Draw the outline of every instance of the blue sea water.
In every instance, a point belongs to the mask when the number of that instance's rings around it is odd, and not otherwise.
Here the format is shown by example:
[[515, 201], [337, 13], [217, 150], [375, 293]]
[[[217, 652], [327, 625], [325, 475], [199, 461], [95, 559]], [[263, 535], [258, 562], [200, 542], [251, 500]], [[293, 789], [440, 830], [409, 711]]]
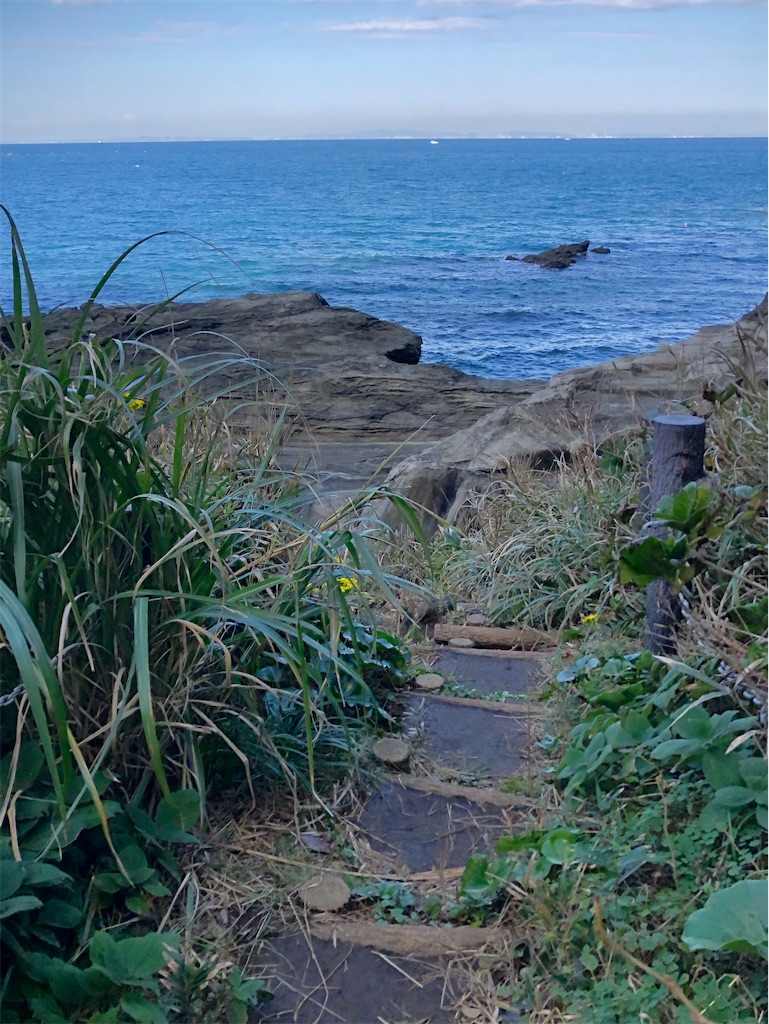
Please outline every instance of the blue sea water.
[[[332, 304], [351, 306], [411, 328], [424, 338], [423, 360], [444, 362], [473, 374], [508, 378], [545, 377], [556, 371], [685, 338], [703, 325], [734, 320], [762, 299], [767, 284], [767, 145], [765, 139], [587, 139], [577, 140], [420, 140], [0, 145], [0, 196], [17, 221], [44, 308], [83, 303], [103, 272], [122, 251], [143, 236], [168, 229], [190, 233], [158, 236], [130, 254], [102, 296], [106, 303], [152, 302], [200, 280], [189, 299], [293, 289], [316, 289]], [[586, 238], [612, 249], [560, 272], [503, 259]], [[6, 309], [12, 297], [6, 227], [0, 243], [0, 300]]]

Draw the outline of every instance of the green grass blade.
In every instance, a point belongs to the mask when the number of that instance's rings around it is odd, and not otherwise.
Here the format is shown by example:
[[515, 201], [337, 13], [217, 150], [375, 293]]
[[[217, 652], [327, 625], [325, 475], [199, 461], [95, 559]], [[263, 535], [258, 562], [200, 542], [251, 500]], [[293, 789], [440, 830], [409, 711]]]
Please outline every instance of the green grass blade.
[[154, 715], [151, 678], [149, 664], [149, 632], [148, 611], [149, 599], [142, 594], [135, 598], [134, 611], [134, 663], [142, 724], [153, 770], [164, 795], [170, 795], [170, 789], [164, 768]]

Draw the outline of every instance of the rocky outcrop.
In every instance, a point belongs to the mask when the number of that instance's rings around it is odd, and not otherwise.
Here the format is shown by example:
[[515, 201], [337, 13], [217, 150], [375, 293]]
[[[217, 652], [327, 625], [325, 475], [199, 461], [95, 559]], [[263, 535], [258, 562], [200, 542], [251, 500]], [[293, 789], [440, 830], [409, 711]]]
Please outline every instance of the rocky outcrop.
[[487, 487], [495, 475], [519, 457], [546, 465], [586, 444], [597, 445], [637, 427], [651, 414], [663, 411], [684, 412], [683, 403], [722, 389], [739, 377], [759, 381], [767, 380], [767, 299], [734, 325], [706, 327], [689, 339], [646, 354], [625, 356], [608, 362], [557, 374], [542, 388], [516, 405], [497, 409], [479, 421], [402, 462], [388, 477], [388, 485], [440, 516], [453, 520], [471, 491]]
[[[416, 435], [424, 445], [451, 434], [497, 408], [518, 402], [544, 385], [542, 381], [489, 380], [468, 375], [443, 365], [420, 363], [421, 338], [409, 329], [351, 309], [332, 307], [317, 293], [301, 291], [190, 303], [173, 303], [155, 312], [156, 307], [93, 307], [82, 330], [99, 338], [137, 338], [186, 360], [190, 368], [208, 363], [213, 353], [221, 357], [215, 372], [206, 377], [201, 387], [209, 393], [227, 393], [245, 423], [258, 416], [266, 405], [287, 406], [294, 440], [401, 442]], [[47, 342], [53, 351], [69, 341], [80, 310], [62, 309], [46, 315]]]
[[[196, 303], [170, 303], [164, 306], [120, 307], [93, 306], [83, 328], [85, 333], [122, 339], [140, 336], [144, 341], [165, 347], [173, 343], [179, 356], [206, 356], [213, 351], [231, 351], [234, 343], [245, 356], [262, 361], [271, 368], [284, 370], [298, 366], [320, 366], [365, 357], [380, 357], [394, 362], [415, 365], [420, 361], [422, 341], [420, 337], [402, 326], [353, 310], [332, 307], [316, 292], [296, 291], [266, 295], [250, 294], [238, 298], [210, 300]], [[54, 347], [69, 340], [79, 310], [60, 309], [46, 315], [46, 331], [49, 344]]]
[[536, 264], [546, 269], [565, 269], [572, 265], [579, 259], [585, 257], [590, 244], [589, 239], [579, 243], [562, 245], [536, 254], [529, 254], [522, 257], [522, 262]]
[[610, 248], [603, 246], [599, 246], [591, 249], [590, 252], [597, 254], [610, 254], [611, 250]]

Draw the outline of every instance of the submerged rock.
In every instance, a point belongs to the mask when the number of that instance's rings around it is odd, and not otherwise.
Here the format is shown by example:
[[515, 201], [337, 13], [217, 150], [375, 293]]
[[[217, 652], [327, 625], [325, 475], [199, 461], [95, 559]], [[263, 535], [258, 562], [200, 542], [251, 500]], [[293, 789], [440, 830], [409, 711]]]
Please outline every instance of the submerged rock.
[[590, 244], [589, 239], [580, 243], [566, 244], [535, 254], [524, 255], [522, 261], [526, 263], [534, 263], [546, 269], [565, 269], [574, 264], [578, 258], [583, 258], [586, 254]]

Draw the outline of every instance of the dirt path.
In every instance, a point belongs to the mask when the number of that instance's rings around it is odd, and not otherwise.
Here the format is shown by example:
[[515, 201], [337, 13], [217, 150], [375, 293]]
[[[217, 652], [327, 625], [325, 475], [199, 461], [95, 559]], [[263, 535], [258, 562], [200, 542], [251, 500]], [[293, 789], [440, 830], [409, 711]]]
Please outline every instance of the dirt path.
[[[469, 651], [435, 646], [433, 671], [446, 681], [437, 691], [415, 687], [400, 698], [402, 736], [410, 748], [407, 765], [383, 767], [374, 791], [351, 826], [363, 876], [371, 878], [369, 899], [361, 900], [359, 888], [333, 912], [307, 908], [300, 925], [269, 941], [263, 951], [262, 966], [274, 980], [275, 999], [251, 1020], [308, 1024], [429, 1024], [486, 1019], [477, 1005], [478, 964], [506, 957], [515, 935], [511, 927], [475, 927], [448, 923], [438, 915], [432, 924], [427, 908], [452, 900], [469, 855], [493, 851], [499, 838], [525, 828], [531, 817], [531, 801], [520, 793], [531, 789], [532, 749], [543, 728], [542, 707], [530, 698], [547, 673], [547, 655], [512, 651]], [[323, 892], [328, 875], [320, 877], [319, 891]], [[516, 1020], [515, 1011], [508, 1010], [504, 1020]], [[343, 871], [334, 873], [332, 891]]]

